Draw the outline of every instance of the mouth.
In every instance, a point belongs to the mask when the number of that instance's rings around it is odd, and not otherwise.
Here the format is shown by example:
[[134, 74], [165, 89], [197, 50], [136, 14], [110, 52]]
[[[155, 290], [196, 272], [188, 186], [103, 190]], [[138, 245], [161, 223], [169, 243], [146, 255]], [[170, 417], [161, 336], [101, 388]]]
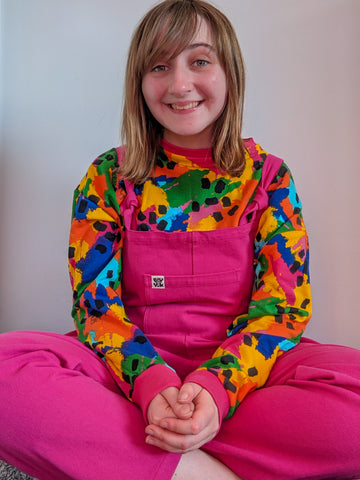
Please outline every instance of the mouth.
[[188, 110], [194, 108], [196, 108], [202, 102], [198, 101], [194, 101], [187, 104], [180, 105], [178, 104], [169, 104], [170, 108], [174, 110]]

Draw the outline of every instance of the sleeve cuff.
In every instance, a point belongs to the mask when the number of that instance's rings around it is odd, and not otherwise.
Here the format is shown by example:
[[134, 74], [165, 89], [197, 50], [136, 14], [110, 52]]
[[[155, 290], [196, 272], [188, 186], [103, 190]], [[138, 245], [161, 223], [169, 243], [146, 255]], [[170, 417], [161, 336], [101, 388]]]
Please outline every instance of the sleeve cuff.
[[226, 391], [224, 387], [218, 378], [212, 373], [206, 370], [196, 370], [187, 376], [184, 383], [187, 382], [193, 382], [198, 384], [209, 392], [212, 396], [216, 404], [218, 409], [220, 425], [221, 425], [222, 421], [226, 416], [228, 412], [230, 407], [230, 403], [229, 398]]
[[152, 399], [159, 393], [166, 388], [171, 387], [176, 387], [180, 389], [182, 383], [177, 374], [169, 367], [165, 365], [153, 365], [147, 369], [136, 378], [134, 386], [134, 390], [132, 398], [134, 402], [138, 404], [142, 411], [145, 422], [147, 425], [147, 409]]

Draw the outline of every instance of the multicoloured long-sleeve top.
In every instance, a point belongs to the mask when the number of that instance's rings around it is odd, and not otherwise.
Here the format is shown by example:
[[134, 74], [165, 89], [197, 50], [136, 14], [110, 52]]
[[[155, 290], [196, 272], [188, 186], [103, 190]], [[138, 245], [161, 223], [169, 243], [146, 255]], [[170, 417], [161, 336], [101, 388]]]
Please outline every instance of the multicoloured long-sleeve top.
[[[297, 344], [311, 315], [311, 301], [308, 268], [308, 241], [302, 217], [301, 206], [290, 171], [283, 162], [273, 177], [263, 180], [269, 170], [264, 167], [275, 158], [267, 153], [252, 141], [247, 140], [246, 168], [240, 177], [232, 177], [219, 171], [210, 159], [211, 150], [203, 151], [203, 158], [198, 153], [192, 158], [190, 152], [163, 142], [154, 174], [144, 184], [134, 186], [138, 204], [135, 221], [137, 230], [176, 232], [220, 229], [237, 226], [257, 210], [256, 195], [265, 184], [266, 207], [260, 212], [254, 244], [254, 285], [248, 311], [237, 316], [224, 334], [224, 342], [207, 362], [201, 365], [195, 373], [196, 381], [201, 377], [201, 372], [212, 372], [227, 395], [226, 413], [229, 417], [248, 393], [264, 384], [277, 357]], [[139, 330], [128, 317], [122, 299], [122, 254], [125, 228], [120, 206], [127, 195], [126, 186], [117, 169], [122, 149], [111, 149], [96, 159], [75, 191], [69, 253], [69, 265], [74, 294], [73, 315], [79, 338], [105, 360], [123, 392], [131, 399], [134, 395], [134, 382], [155, 365], [171, 370], [148, 344], [144, 345], [142, 359], [134, 370], [129, 346], [135, 337], [139, 338]], [[166, 387], [158, 385], [159, 391]]]

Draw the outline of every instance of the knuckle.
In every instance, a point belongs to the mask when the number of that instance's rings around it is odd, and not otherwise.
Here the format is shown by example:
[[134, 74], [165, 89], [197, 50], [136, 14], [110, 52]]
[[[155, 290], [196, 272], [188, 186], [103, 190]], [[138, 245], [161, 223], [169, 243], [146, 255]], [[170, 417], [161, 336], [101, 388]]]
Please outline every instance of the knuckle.
[[193, 423], [191, 426], [191, 430], [192, 434], [197, 435], [199, 432], [200, 434], [201, 428], [199, 423]]
[[152, 420], [155, 425], [159, 425], [160, 421], [161, 421], [161, 417], [158, 415], [153, 415], [153, 416]]
[[189, 441], [187, 440], [182, 440], [180, 443], [180, 450], [185, 453], [186, 453], [186, 452], [190, 447], [191, 446]]

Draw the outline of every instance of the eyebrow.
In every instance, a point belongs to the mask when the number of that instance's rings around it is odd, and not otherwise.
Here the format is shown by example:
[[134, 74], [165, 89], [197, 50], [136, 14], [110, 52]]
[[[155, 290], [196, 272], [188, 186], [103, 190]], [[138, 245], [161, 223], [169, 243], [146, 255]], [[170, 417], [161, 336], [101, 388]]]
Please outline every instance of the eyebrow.
[[215, 49], [212, 45], [205, 43], [203, 43], [199, 42], [201, 43], [196, 43], [188, 45], [186, 48], [186, 49], [190, 49], [192, 50], [200, 47], [204, 47], [210, 50], [214, 51]]

